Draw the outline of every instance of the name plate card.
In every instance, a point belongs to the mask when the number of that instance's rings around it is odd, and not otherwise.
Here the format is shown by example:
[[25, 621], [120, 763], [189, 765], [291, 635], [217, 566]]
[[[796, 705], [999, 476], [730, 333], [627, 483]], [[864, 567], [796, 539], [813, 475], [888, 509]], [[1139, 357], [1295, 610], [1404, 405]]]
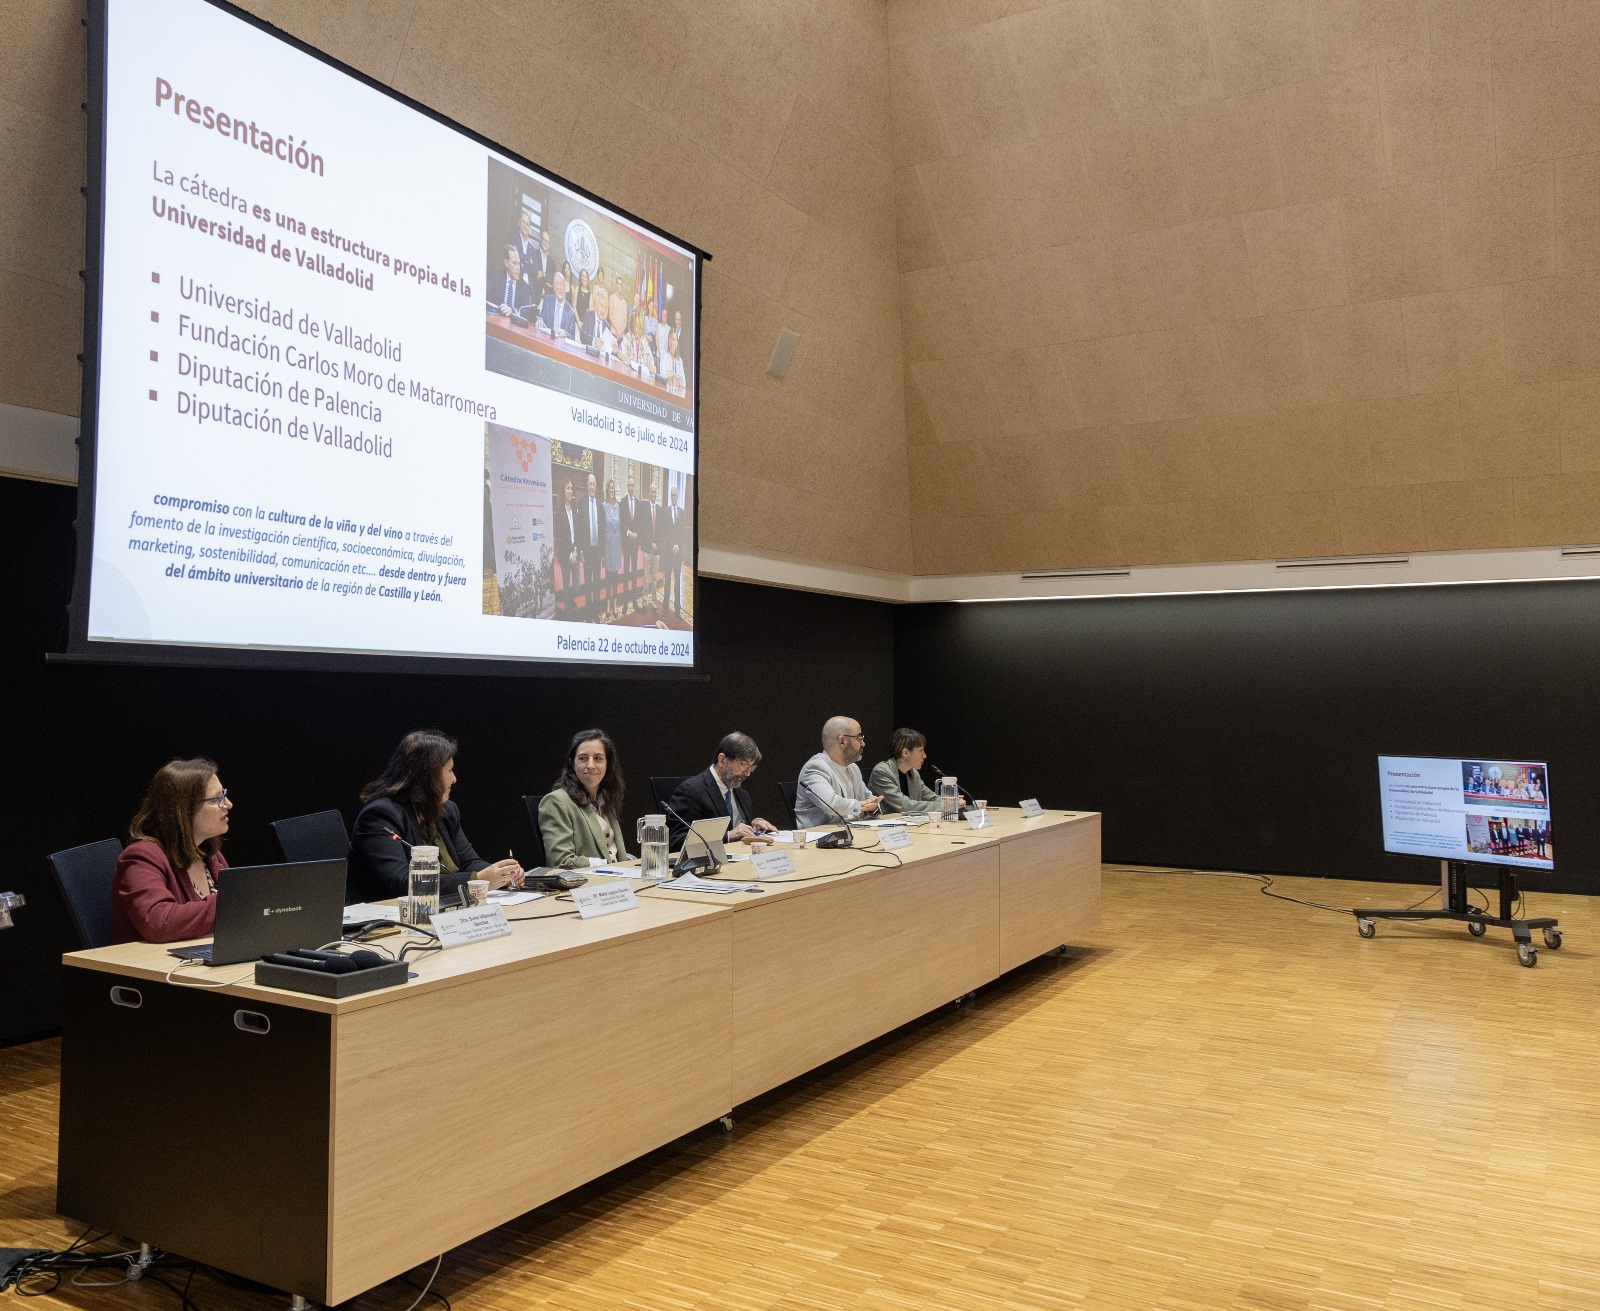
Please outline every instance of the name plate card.
[[430, 926], [435, 933], [442, 948], [450, 948], [488, 940], [509, 935], [512, 931], [502, 908], [496, 905], [470, 907], [460, 910], [434, 913]]
[[624, 884], [592, 884], [572, 890], [571, 895], [582, 919], [587, 919], [636, 908], [639, 904], [632, 889]]
[[750, 859], [757, 876], [763, 878], [797, 872], [790, 852], [777, 850], [753, 852]]
[[1020, 802], [1020, 807], [1026, 818], [1033, 818], [1042, 816], [1043, 808], [1037, 799], [1025, 799]]
[[878, 834], [884, 850], [896, 850], [912, 845], [912, 841], [905, 825], [894, 825], [881, 828]]
[[963, 813], [971, 829], [975, 831], [993, 826], [993, 821], [987, 810], [970, 809]]

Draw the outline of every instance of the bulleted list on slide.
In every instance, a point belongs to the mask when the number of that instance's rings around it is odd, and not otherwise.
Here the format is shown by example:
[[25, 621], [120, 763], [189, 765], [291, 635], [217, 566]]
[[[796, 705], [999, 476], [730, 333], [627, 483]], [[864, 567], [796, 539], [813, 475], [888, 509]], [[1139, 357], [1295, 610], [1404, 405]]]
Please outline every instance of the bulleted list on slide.
[[[651, 546], [678, 532], [668, 559], [692, 558], [693, 405], [671, 369], [644, 368], [641, 304], [649, 286], [649, 256], [597, 241], [594, 259], [633, 257], [614, 282], [623, 335], [611, 334], [611, 292], [606, 293], [606, 351], [581, 346], [575, 314], [548, 314], [570, 333], [542, 332], [533, 291], [554, 286], [546, 265], [506, 316], [487, 285], [517, 215], [496, 210], [495, 178], [509, 173], [524, 205], [536, 190], [546, 236], [563, 205], [591, 233], [626, 223], [459, 132], [202, 0], [111, 1], [107, 18], [92, 570], [88, 630], [90, 640], [322, 651], [692, 664], [692, 624], [682, 621], [682, 581], [656, 565], [647, 595], [679, 600], [657, 623], [647, 609], [639, 499], [654, 492]], [[624, 538], [617, 492], [585, 523], [581, 550], [558, 531], [555, 485], [581, 478], [583, 499], [597, 470], [634, 488], [633, 536]], [[695, 267], [687, 250], [670, 265], [688, 304]], [[612, 631], [623, 614], [637, 631]]]

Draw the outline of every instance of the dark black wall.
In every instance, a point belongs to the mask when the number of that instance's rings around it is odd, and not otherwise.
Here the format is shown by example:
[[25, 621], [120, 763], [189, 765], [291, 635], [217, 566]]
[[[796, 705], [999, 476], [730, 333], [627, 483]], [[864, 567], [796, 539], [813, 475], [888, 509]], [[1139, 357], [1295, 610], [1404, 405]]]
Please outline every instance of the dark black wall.
[[1375, 759], [1380, 753], [1549, 760], [1556, 872], [1524, 876], [1528, 888], [1600, 893], [1600, 823], [1592, 800], [1600, 790], [1596, 663], [1600, 650], [1600, 583], [1564, 582], [1172, 597], [913, 606], [896, 611], [896, 719], [928, 733], [932, 759], [998, 804], [1036, 795], [1047, 805], [1102, 810], [1106, 860], [1415, 882], [1437, 879], [1436, 862], [1383, 854]]
[[45, 860], [47, 852], [111, 836], [126, 837], [125, 827], [154, 768], [173, 755], [210, 755], [237, 803], [226, 853], [233, 864], [279, 860], [268, 821], [335, 806], [352, 820], [359, 788], [379, 771], [398, 737], [413, 727], [438, 726], [461, 740], [456, 792], [469, 836], [487, 858], [529, 851], [520, 794], [548, 790], [572, 732], [599, 724], [613, 736], [629, 783], [626, 832], [649, 806], [648, 775], [693, 772], [709, 764], [722, 733], [737, 727], [756, 735], [766, 759], [750, 785], [758, 808], [782, 823], [776, 782], [795, 777], [830, 713], [853, 713], [880, 743], [891, 729], [893, 610], [887, 605], [703, 579], [698, 606], [702, 678], [663, 680], [291, 673], [45, 664], [45, 652], [64, 650], [73, 553], [74, 490], [0, 477], [0, 538], [7, 544], [0, 588], [0, 721], [6, 743], [0, 891], [22, 892], [29, 900], [14, 929], [0, 931], [0, 1042], [57, 1024], [60, 952], [73, 944]]

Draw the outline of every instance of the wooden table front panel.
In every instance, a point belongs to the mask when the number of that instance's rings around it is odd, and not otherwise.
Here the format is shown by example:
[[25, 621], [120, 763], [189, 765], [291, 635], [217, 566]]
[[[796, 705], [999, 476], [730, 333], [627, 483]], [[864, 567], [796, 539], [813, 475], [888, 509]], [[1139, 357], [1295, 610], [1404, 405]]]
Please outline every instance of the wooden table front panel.
[[885, 877], [842, 882], [809, 895], [742, 908], [733, 918], [733, 1095], [736, 1103], [755, 1097], [997, 977], [999, 848], [993, 845], [912, 865]]
[[1002, 843], [999, 848], [999, 969], [1004, 972], [1059, 946], [1072, 943], [1075, 937], [1098, 926], [1101, 914], [1101, 818], [1095, 814]]
[[556, 959], [336, 1017], [328, 1298], [330, 1304], [361, 1292], [717, 1118], [731, 1109], [729, 998], [732, 982], [732, 915], [707, 917], [609, 950]]

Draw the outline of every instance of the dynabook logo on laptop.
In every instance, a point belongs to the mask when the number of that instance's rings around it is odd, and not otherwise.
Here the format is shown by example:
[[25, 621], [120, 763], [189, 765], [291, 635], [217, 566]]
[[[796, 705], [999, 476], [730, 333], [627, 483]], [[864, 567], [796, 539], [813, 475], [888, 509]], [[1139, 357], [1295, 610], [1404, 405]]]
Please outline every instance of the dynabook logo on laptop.
[[262, 913], [264, 917], [268, 917], [288, 913], [294, 913], [302, 911], [303, 907], [299, 905], [274, 908], [269, 907], [263, 908]]

